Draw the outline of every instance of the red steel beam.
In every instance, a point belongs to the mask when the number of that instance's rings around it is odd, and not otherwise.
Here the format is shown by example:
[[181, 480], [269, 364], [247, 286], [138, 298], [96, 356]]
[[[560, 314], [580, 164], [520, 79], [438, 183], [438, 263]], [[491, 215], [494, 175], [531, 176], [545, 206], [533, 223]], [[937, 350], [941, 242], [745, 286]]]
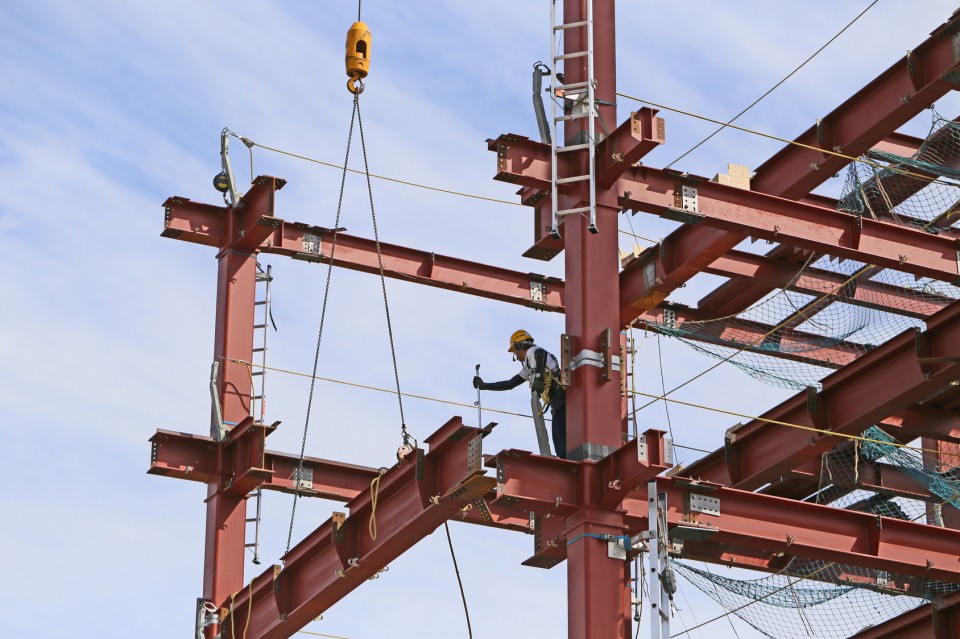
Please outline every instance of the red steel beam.
[[[369, 486], [371, 481], [378, 473], [376, 469], [311, 457], [304, 457], [303, 467], [312, 472], [312, 486], [295, 486], [294, 477], [300, 461], [299, 456], [266, 450], [260, 446], [260, 459], [253, 465], [244, 456], [233, 456], [234, 447], [228, 443], [224, 471], [236, 486], [238, 480], [253, 469], [262, 471], [261, 488], [307, 496], [349, 501]], [[152, 446], [150, 474], [202, 482], [209, 482], [216, 472], [216, 450], [219, 445], [213, 438], [159, 429], [151, 439]]]
[[[923, 363], [929, 357], [954, 357], [960, 338], [960, 303], [955, 303], [929, 319], [925, 332], [907, 331], [823, 380], [823, 390], [819, 393], [801, 393], [761, 416], [765, 419], [830, 430], [846, 434], [856, 434], [894, 414], [922, 401], [960, 378], [960, 360]], [[756, 489], [777, 479], [787, 469], [796, 467], [842, 442], [839, 438], [783, 426], [777, 426], [762, 420], [754, 420], [728, 432], [726, 446], [690, 466], [687, 471], [690, 475], [747, 489]]]
[[[534, 244], [523, 255], [533, 259], [550, 260], [563, 250], [565, 242], [563, 238], [554, 238], [548, 234], [550, 211], [550, 182], [526, 176], [525, 166], [536, 164], [536, 172], [550, 174], [550, 146], [519, 135], [505, 134], [494, 140], [487, 140], [489, 150], [497, 153], [498, 171], [494, 179], [522, 185], [519, 192], [521, 203], [534, 208]], [[638, 161], [657, 146], [665, 142], [665, 120], [657, 116], [658, 110], [642, 106], [599, 144], [597, 150], [597, 185], [602, 190], [612, 186], [626, 167]], [[564, 164], [560, 171], [566, 171], [574, 157], [564, 153], [561, 157]], [[570, 192], [575, 188], [569, 185], [560, 185], [561, 192]]]
[[[380, 246], [386, 276], [436, 287], [522, 305], [542, 310], [562, 312], [564, 307], [564, 284], [562, 280], [533, 273], [524, 273], [382, 242]], [[329, 263], [333, 231], [322, 227], [286, 222], [278, 218], [265, 216], [253, 226], [271, 230], [258, 247], [262, 253], [285, 255], [299, 260]], [[226, 208], [197, 203], [181, 197], [174, 197], [165, 202], [165, 228], [162, 235], [205, 245], [220, 246], [228, 232]], [[380, 273], [375, 241], [338, 232], [333, 261], [334, 265], [370, 273]]]
[[[680, 477], [656, 477], [658, 492], [667, 493], [668, 524], [671, 528], [684, 527], [706, 534], [713, 543], [743, 547], [762, 552], [785, 553], [798, 556], [886, 570], [903, 574], [960, 583], [960, 558], [955, 551], [960, 541], [960, 531], [770, 496]], [[562, 472], [562, 460], [515, 456], [508, 453], [495, 456], [497, 466], [497, 499], [491, 503], [494, 508], [530, 510], [539, 514], [566, 517], [580, 511], [590, 499], [582, 497], [583, 481], [576, 474]], [[629, 534], [634, 535], [647, 529], [648, 500], [634, 493], [624, 493], [621, 505]], [[719, 498], [719, 514], [700, 512], [690, 506], [693, 495]], [[552, 465], [558, 467], [550, 473], [550, 482], [541, 479], [545, 469]]]
[[[957, 62], [954, 52], [955, 29], [959, 17], [955, 14], [906, 57], [896, 63], [794, 141], [829, 150], [838, 146], [845, 155], [856, 157], [868, 150], [945, 94], [956, 88], [955, 77]], [[753, 190], [793, 199], [804, 197], [847, 164], [847, 160], [790, 144], [785, 147], [757, 169], [751, 184]], [[681, 227], [665, 240], [668, 245], [710, 245], [715, 250], [725, 246], [724, 252], [734, 247], [752, 233], [736, 231], [718, 235], [715, 229]], [[675, 260], [659, 276], [663, 282], [656, 288], [656, 294], [664, 297], [698, 272], [703, 266], [702, 262], [687, 260], [700, 258], [697, 254], [687, 252], [685, 261]]]
[[[831, 150], [839, 146], [844, 155], [857, 157], [946, 94], [957, 88], [956, 72], [960, 61], [956, 51], [956, 25], [959, 18], [955, 13], [947, 22], [933, 31], [930, 37], [911, 51], [795, 140], [805, 145]], [[751, 188], [789, 198], [797, 198], [807, 194], [848, 163], [845, 159], [790, 144], [758, 168]]]
[[[872, 178], [864, 184], [861, 193], [872, 217], [894, 221], [901, 225], [904, 221], [891, 214], [893, 209], [928, 185], [937, 175], [909, 166], [910, 171], [923, 177], [910, 176], [894, 173], [886, 173]], [[701, 300], [699, 305], [727, 315], [745, 309], [764, 297], [771, 289], [759, 282], [748, 286], [725, 283]], [[939, 164], [944, 162], [943, 158], [949, 158], [956, 155], [957, 142], [950, 127], [943, 127], [929, 138], [918, 157]], [[779, 246], [768, 253], [768, 257], [784, 257], [798, 261], [796, 254], [791, 254], [789, 247]], [[811, 202], [837, 209], [840, 204], [836, 201], [828, 202], [826, 198], [819, 198], [818, 202]], [[923, 226], [926, 221], [906, 219], [919, 226]], [[957, 169], [957, 163], [947, 160], [946, 165]], [[910, 157], [919, 151], [919, 147], [913, 152], [902, 157]], [[941, 212], [941, 218], [950, 212]], [[957, 236], [950, 231], [946, 231], [953, 237]], [[902, 153], [908, 149], [899, 149]]]
[[[459, 517], [462, 508], [489, 492], [496, 481], [483, 476], [480, 442], [484, 431], [463, 426], [460, 418], [454, 418], [426, 440], [431, 452], [416, 451], [384, 474], [379, 484], [375, 511], [369, 486], [348, 504], [349, 516], [335, 515], [288, 552], [284, 558], [284, 568], [275, 565], [256, 578], [233, 599], [219, 602], [233, 618], [237, 627], [245, 627], [247, 639], [285, 639], [307, 624], [447, 520]], [[368, 527], [375, 513], [377, 534], [372, 535]], [[231, 621], [229, 615], [222, 624], [227, 628]]]
[[[620, 183], [624, 191], [621, 203], [627, 209], [643, 211], [727, 231], [732, 231], [886, 268], [891, 268], [920, 276], [951, 282], [959, 281], [957, 240], [893, 224], [855, 216], [756, 192], [736, 188], [690, 176], [638, 166], [632, 176], [623, 178]], [[697, 211], [683, 211], [681, 187], [692, 187], [697, 189]]]
[[[690, 332], [681, 337], [689, 340], [735, 348], [741, 348], [745, 351], [834, 369], [842, 367], [873, 348], [872, 346], [841, 341], [832, 345], [810, 346], [825, 340], [822, 336], [791, 330], [777, 329], [773, 326], [747, 320], [737, 320], [735, 324], [714, 322], [720, 318], [713, 314], [677, 304], [662, 304], [657, 308], [644, 312], [636, 321], [635, 326], [669, 335], [676, 335], [663, 327], [672, 326], [682, 331], [687, 324]], [[699, 322], [707, 322], [706, 327], [698, 330], [694, 325]]]
[[[809, 295], [822, 296], [826, 291], [842, 290], [842, 301], [860, 306], [920, 319], [924, 319], [945, 307], [954, 300], [925, 293], [921, 298], [915, 291], [867, 279], [858, 282], [856, 286], [849, 285], [839, 288], [848, 278], [826, 270], [808, 268], [800, 272], [800, 264], [788, 260], [734, 250], [716, 260], [703, 270], [704, 272], [733, 279], [740, 289], [750, 289], [748, 281], [760, 283], [769, 290], [786, 288], [793, 291]], [[698, 309], [712, 308], [703, 298], [698, 304]]]
[[[268, 227], [260, 224], [261, 220], [271, 220], [273, 213], [273, 193], [284, 184], [272, 178], [259, 178], [237, 207], [227, 209], [222, 213], [223, 231], [219, 243], [215, 334], [213, 358], [220, 364], [216, 375], [216, 390], [224, 423], [228, 425], [241, 423], [250, 415], [252, 391], [248, 372], [241, 367], [227, 365], [228, 360], [252, 361], [256, 275], [256, 260], [251, 243], [258, 243]], [[246, 521], [246, 493], [237, 488], [252, 487], [262, 480], [262, 470], [251, 467], [236, 479], [217, 471], [207, 484], [203, 595], [206, 601], [220, 601], [243, 585]], [[236, 456], [255, 462], [258, 455], [255, 434], [231, 437]], [[223, 443], [216, 449], [216, 468], [220, 471], [224, 466], [224, 454], [229, 444]], [[205, 634], [210, 639], [218, 633], [220, 627], [215, 623], [205, 627]], [[220, 437], [220, 424], [212, 424], [211, 431]]]

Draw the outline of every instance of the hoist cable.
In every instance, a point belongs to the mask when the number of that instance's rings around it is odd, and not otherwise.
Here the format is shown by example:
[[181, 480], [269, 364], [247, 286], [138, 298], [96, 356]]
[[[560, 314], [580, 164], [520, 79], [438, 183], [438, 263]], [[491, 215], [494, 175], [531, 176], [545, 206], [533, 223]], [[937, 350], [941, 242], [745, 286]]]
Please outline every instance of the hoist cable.
[[392, 362], [396, 387], [396, 394], [399, 408], [401, 424], [401, 434], [404, 445], [409, 444], [411, 437], [406, 428], [395, 347], [386, 284], [385, 271], [384, 267], [376, 217], [365, 140], [359, 101], [359, 94], [355, 94], [354, 99], [355, 110], [360, 137], [372, 222], [374, 237], [379, 269]]
[[330, 249], [330, 259], [327, 272], [319, 326], [307, 405], [300, 453], [297, 470], [295, 487], [286, 547], [286, 552], [290, 552], [297, 501], [300, 493], [299, 489], [300, 481], [303, 475], [303, 466], [316, 379], [321, 344], [326, 315], [336, 247], [344, 194], [346, 175], [346, 167], [348, 163], [355, 121], [359, 114], [359, 106], [356, 95], [349, 129], [337, 208]]
[[455, 572], [459, 587], [467, 624], [468, 634], [469, 639], [472, 639], [472, 628], [470, 620], [466, 597], [457, 562], [450, 532], [448, 522], [444, 521], [444, 525]]

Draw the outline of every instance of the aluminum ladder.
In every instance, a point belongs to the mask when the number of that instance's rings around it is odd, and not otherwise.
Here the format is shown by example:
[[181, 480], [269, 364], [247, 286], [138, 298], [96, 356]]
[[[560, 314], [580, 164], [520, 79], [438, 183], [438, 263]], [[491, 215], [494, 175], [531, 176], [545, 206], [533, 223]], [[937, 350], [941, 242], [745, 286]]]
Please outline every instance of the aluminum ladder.
[[[266, 398], [265, 387], [269, 328], [273, 323], [271, 308], [272, 267], [268, 264], [265, 271], [258, 261], [256, 267], [256, 286], [254, 308], [254, 337], [253, 360], [251, 370], [251, 391], [250, 412], [255, 421], [263, 424], [265, 417]], [[252, 549], [253, 555], [252, 563], [256, 565], [260, 564], [259, 554], [262, 490], [259, 486], [247, 498], [247, 539], [252, 527], [253, 541], [245, 541], [245, 548]]]
[[[551, 149], [551, 222], [548, 231], [554, 238], [560, 238], [559, 221], [563, 216], [589, 214], [588, 230], [592, 233], [597, 233], [596, 218], [596, 171], [595, 167], [596, 145], [595, 125], [597, 113], [595, 96], [593, 6], [592, 0], [586, 0], [586, 20], [557, 23], [557, 0], [551, 0], [551, 52], [553, 63], [553, 73], [550, 91], [551, 99], [551, 126], [552, 130]], [[589, 181], [589, 205], [565, 209], [558, 209], [558, 185]], [[558, 175], [559, 155], [588, 149], [588, 173], [581, 175]], [[587, 81], [565, 84], [558, 80], [558, 63], [573, 60], [579, 62], [586, 57]], [[587, 50], [560, 54], [559, 43], [563, 34], [573, 29], [586, 29]], [[560, 146], [560, 124], [577, 120], [586, 120], [587, 124], [574, 144]], [[557, 97], [572, 105], [570, 112], [565, 108], [562, 115], [557, 115]]]

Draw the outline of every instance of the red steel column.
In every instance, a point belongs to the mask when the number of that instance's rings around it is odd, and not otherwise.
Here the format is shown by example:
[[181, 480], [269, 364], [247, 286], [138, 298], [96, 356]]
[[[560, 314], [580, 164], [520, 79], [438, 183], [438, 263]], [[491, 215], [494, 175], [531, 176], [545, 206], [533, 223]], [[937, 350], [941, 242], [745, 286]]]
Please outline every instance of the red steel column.
[[[220, 363], [217, 384], [224, 422], [236, 424], [249, 415], [250, 376], [245, 367], [224, 360], [228, 358], [252, 361], [252, 352], [256, 274], [256, 259], [254, 254], [240, 252], [227, 248], [218, 254], [218, 276], [214, 357]], [[219, 606], [230, 594], [240, 591], [243, 585], [245, 530], [245, 497], [232, 497], [222, 493], [228, 478], [219, 470], [223, 468], [223, 446], [217, 446], [217, 473], [208, 485], [204, 569], [203, 598]], [[206, 636], [211, 639], [220, 631], [216, 624], [206, 628]], [[232, 216], [234, 211], [228, 210], [227, 216]]]
[[[566, 304], [566, 333], [573, 338], [574, 355], [586, 349], [602, 353], [601, 336], [606, 329], [611, 330], [614, 354], [619, 350], [619, 276], [616, 193], [597, 192], [597, 235], [587, 231], [588, 221], [579, 215], [566, 216], [561, 230], [565, 238]], [[581, 538], [568, 548], [568, 635], [570, 639], [630, 639], [630, 583], [627, 563], [607, 557], [607, 543], [587, 535], [601, 534], [624, 535], [623, 521], [616, 514], [588, 508], [567, 520], [567, 539]], [[600, 459], [621, 446], [623, 440], [620, 397], [620, 373], [614, 372], [608, 382], [602, 381], [600, 369], [586, 364], [575, 370], [567, 397], [567, 449], [570, 460]], [[602, 104], [594, 135], [616, 129], [616, 74], [614, 0], [594, 0], [594, 74], [597, 81], [596, 97]], [[587, 34], [584, 28], [569, 28], [563, 33], [565, 54], [587, 50]], [[564, 61], [565, 83], [587, 81], [587, 58], [575, 58]], [[585, 0], [564, 0], [564, 23], [586, 20]], [[564, 209], [589, 203], [589, 183], [581, 182], [581, 188], [575, 196], [560, 196], [559, 208]], [[569, 121], [565, 129], [567, 143], [574, 143], [585, 119]], [[587, 173], [586, 151], [579, 152], [583, 157], [579, 173]]]

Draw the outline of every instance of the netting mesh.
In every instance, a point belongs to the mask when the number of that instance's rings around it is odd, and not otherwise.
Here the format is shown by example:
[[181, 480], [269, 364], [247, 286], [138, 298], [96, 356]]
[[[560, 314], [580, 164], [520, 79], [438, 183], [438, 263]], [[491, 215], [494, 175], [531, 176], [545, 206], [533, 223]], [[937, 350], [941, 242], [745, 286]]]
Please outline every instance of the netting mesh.
[[[907, 329], [921, 326], [924, 319], [960, 297], [960, 288], [947, 283], [858, 262], [802, 252], [792, 256], [799, 259], [797, 275], [782, 290], [776, 290], [743, 312], [712, 320], [677, 322], [669, 312], [655, 329], [678, 338], [700, 352], [729, 361], [753, 377], [770, 384], [797, 389], [818, 385], [823, 377]], [[850, 165], [838, 210], [851, 214], [937, 232], [957, 224], [960, 204], [960, 125], [934, 114], [932, 130], [916, 154], [909, 158], [875, 150]]]
[[924, 603], [922, 599], [912, 597], [883, 595], [866, 589], [825, 584], [782, 574], [772, 575], [754, 580], [736, 580], [696, 568], [682, 562], [674, 562], [678, 574], [744, 621], [766, 636], [776, 639], [793, 639], [799, 637], [846, 638], [876, 623], [908, 611]]
[[[941, 597], [960, 589], [960, 585], [881, 570], [799, 557], [795, 557], [777, 574], [751, 580], [728, 578], [677, 561], [678, 573], [731, 612], [767, 636], [777, 638], [809, 636], [843, 638], [901, 614], [936, 597]], [[820, 487], [810, 500], [834, 507], [940, 526], [960, 524], [960, 446], [943, 444], [938, 454], [899, 446], [895, 439], [877, 427], [872, 427], [862, 434], [868, 441], [852, 442], [826, 454], [822, 457]]]

